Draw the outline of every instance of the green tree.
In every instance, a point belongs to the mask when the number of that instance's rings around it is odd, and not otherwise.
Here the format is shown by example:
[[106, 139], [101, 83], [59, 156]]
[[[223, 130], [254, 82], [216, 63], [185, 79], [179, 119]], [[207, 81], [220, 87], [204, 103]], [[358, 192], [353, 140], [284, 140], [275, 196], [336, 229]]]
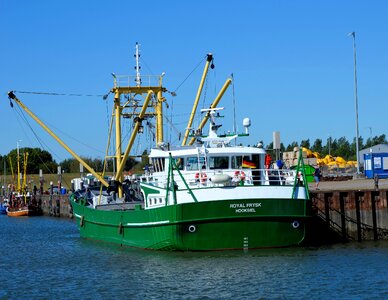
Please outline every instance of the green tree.
[[314, 142], [314, 143], [311, 148], [312, 151], [317, 152], [321, 154], [322, 154], [323, 147], [322, 144], [322, 139], [316, 139]]
[[310, 140], [308, 139], [306, 140], [302, 140], [300, 144], [300, 147], [304, 147], [310, 149]]
[[80, 165], [78, 161], [77, 160], [73, 158], [68, 158], [70, 159], [66, 159], [60, 163], [62, 170], [67, 173], [76, 173], [80, 172]]
[[[113, 160], [111, 159], [107, 160], [105, 166], [105, 171], [104, 168], [104, 160], [99, 158], [92, 159], [90, 158], [85, 157], [81, 157], [87, 164], [97, 172], [113, 172]], [[76, 173], [80, 172], [80, 164], [77, 160], [73, 158], [68, 158], [70, 159], [66, 159], [60, 163], [62, 170], [65, 170], [65, 172], [72, 173]], [[128, 158], [125, 165], [125, 170], [130, 170], [138, 163], [132, 158]]]
[[[39, 148], [30, 148], [26, 147], [19, 149], [19, 164], [22, 172], [24, 168], [24, 155], [28, 152], [28, 157], [27, 161], [26, 172], [29, 174], [38, 174], [40, 169], [47, 173], [56, 173], [57, 164], [53, 159], [50, 153], [46, 151]], [[15, 150], [11, 150], [7, 156], [11, 162], [14, 173], [17, 172], [17, 149], [13, 149]]]
[[298, 143], [294, 141], [295, 142], [293, 142], [287, 146], [286, 150], [287, 152], [292, 151], [293, 151], [295, 147], [298, 147]]
[[338, 139], [338, 144], [335, 154], [334, 152], [334, 156], [340, 156], [344, 158], [344, 159], [348, 159], [351, 155], [350, 143], [349, 143], [345, 137], [342, 137]]
[[383, 135], [372, 137], [374, 138], [368, 138], [365, 145], [364, 144], [364, 148], [368, 148], [371, 147], [375, 145], [381, 144], [385, 144], [387, 143], [386, 136], [384, 133]]
[[[346, 159], [351, 160], [357, 160], [356, 153], [356, 137], [354, 137], [353, 140], [352, 144], [350, 146], [350, 153], [348, 158]], [[359, 150], [363, 149], [363, 139], [360, 135], [359, 140]]]

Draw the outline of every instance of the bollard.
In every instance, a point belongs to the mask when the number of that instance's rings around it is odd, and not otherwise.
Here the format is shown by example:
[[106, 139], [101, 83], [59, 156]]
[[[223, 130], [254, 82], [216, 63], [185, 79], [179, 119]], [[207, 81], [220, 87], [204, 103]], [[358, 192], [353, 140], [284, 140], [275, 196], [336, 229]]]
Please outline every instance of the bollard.
[[374, 174], [374, 180], [375, 190], [378, 190], [379, 188], [379, 179], [378, 174]]

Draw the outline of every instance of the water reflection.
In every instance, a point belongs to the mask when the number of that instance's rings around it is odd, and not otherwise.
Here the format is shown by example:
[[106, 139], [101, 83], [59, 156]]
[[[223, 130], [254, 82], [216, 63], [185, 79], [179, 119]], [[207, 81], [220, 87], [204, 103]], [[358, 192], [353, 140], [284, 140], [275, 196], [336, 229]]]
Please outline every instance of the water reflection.
[[142, 299], [260, 299], [284, 299], [304, 298], [326, 299], [331, 296], [346, 299], [352, 296], [356, 298], [383, 298], [388, 296], [387, 273], [388, 241], [343, 244], [318, 248], [259, 249], [246, 252], [240, 251], [214, 252], [165, 252], [142, 250], [88, 240], [80, 238], [75, 223], [69, 220], [44, 217], [19, 219], [19, 218], [0, 217], [0, 236], [3, 243], [3, 254], [0, 264], [1, 268], [0, 281], [7, 284], [0, 294], [0, 298], [67, 298], [104, 299], [109, 298]]

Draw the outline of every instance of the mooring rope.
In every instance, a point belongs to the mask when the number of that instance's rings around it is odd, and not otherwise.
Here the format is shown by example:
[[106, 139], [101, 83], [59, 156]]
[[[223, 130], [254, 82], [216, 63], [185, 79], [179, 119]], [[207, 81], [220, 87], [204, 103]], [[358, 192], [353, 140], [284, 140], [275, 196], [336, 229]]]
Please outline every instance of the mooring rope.
[[110, 94], [82, 94], [76, 93], [78, 94], [72, 93], [66, 93], [50, 92], [46, 92], [28, 91], [21, 91], [15, 90], [14, 93], [33, 94], [43, 95], [56, 96], [68, 96], [75, 97], [73, 96], [80, 97], [103, 97], [104, 99]]

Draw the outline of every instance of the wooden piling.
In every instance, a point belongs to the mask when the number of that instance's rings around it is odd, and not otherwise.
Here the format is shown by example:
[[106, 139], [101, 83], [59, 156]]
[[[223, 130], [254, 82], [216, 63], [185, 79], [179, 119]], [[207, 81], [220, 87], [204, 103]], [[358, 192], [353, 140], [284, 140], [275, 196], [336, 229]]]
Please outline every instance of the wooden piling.
[[330, 193], [325, 193], [324, 195], [325, 211], [325, 217], [327, 229], [330, 229], [330, 197], [331, 196]]
[[361, 222], [360, 202], [361, 194], [360, 192], [359, 192], [355, 192], [355, 198], [354, 196], [355, 201], [356, 213], [357, 234], [357, 239], [360, 243], [362, 241]]
[[341, 218], [341, 225], [342, 237], [343, 241], [346, 241], [347, 239], [346, 220], [345, 203], [345, 198], [347, 195], [347, 193], [341, 192], [339, 195], [340, 206]]
[[373, 234], [374, 240], [378, 240], [377, 222], [376, 209], [376, 198], [379, 197], [379, 192], [377, 191], [372, 191], [371, 194], [371, 200], [372, 214], [373, 230]]
[[323, 222], [321, 224], [334, 233], [343, 241], [354, 240], [360, 241], [367, 240], [371, 240], [388, 239], [388, 190], [384, 189], [376, 190], [371, 188], [362, 190], [345, 190], [337, 191], [325, 189], [326, 190], [312, 190], [311, 195], [313, 200], [313, 204], [316, 208], [317, 213], [317, 217], [321, 218]]

